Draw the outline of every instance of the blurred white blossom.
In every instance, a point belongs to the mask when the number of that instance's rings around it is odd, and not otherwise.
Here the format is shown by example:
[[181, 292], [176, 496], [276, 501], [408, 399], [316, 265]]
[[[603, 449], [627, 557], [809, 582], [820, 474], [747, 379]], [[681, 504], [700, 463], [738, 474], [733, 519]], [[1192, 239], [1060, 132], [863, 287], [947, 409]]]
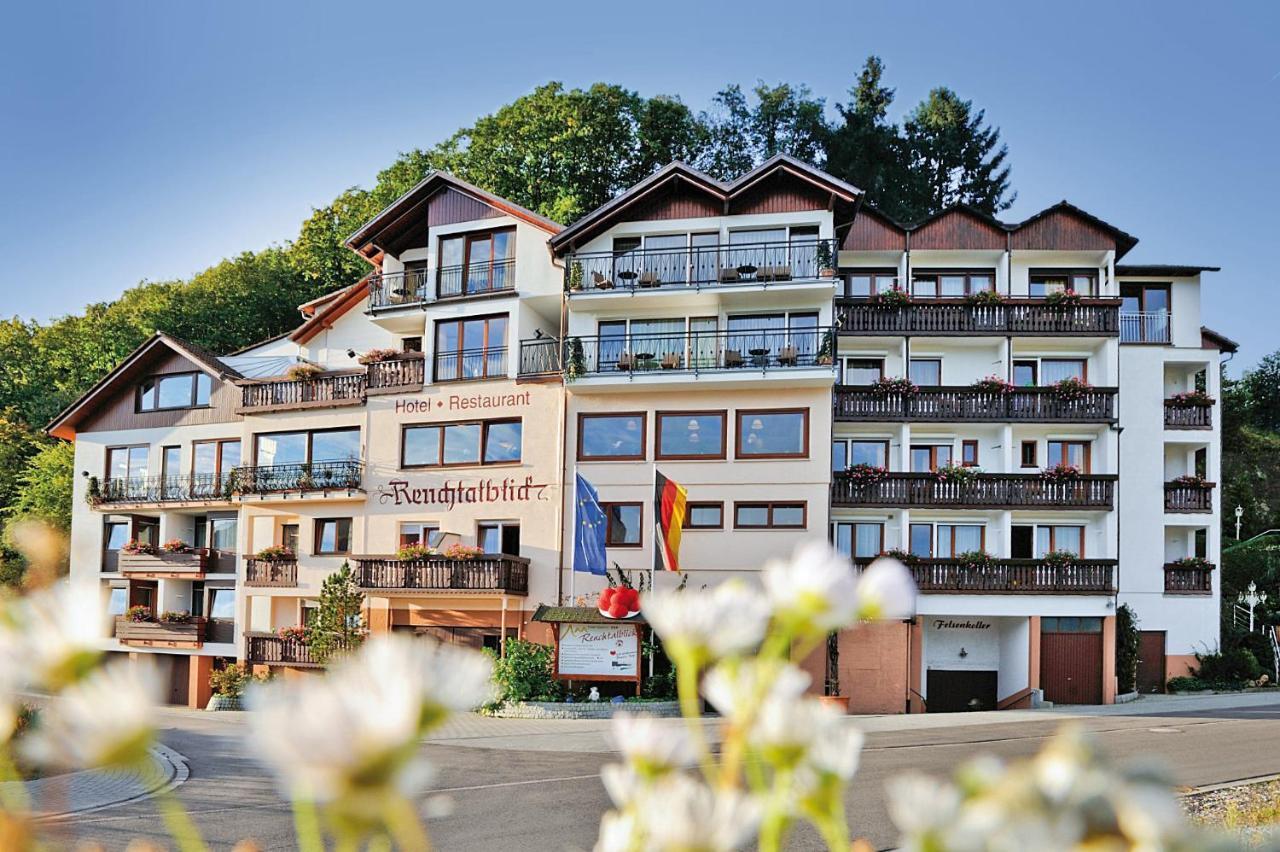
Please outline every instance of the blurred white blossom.
[[621, 852], [625, 850], [644, 850], [648, 852], [716, 852], [741, 848], [753, 839], [761, 817], [761, 808], [754, 798], [738, 791], [710, 787], [686, 774], [672, 773], [650, 783], [609, 788], [621, 810], [607, 813], [602, 820], [596, 852]]
[[8, 658], [20, 667], [19, 679], [28, 687], [56, 691], [90, 673], [101, 658], [106, 625], [105, 606], [96, 589], [89, 585], [61, 583], [28, 594], [9, 603], [0, 624], [0, 657]]
[[655, 777], [694, 763], [697, 758], [695, 747], [688, 730], [678, 723], [672, 724], [672, 720], [664, 720], [650, 715], [619, 712], [612, 718], [610, 738], [632, 768], [643, 775]]
[[857, 593], [856, 619], [860, 621], [909, 618], [915, 614], [917, 590], [910, 571], [899, 561], [890, 557], [881, 557], [872, 562], [861, 574], [856, 585]]
[[856, 590], [857, 582], [854, 569], [849, 560], [824, 543], [814, 542], [800, 546], [790, 561], [772, 560], [766, 564], [762, 573], [762, 580], [776, 618], [783, 622], [811, 632], [827, 632], [852, 625], [857, 619], [858, 604]]
[[802, 695], [811, 681], [810, 675], [794, 665], [773, 660], [752, 659], [747, 661], [722, 663], [711, 669], [703, 680], [702, 691], [708, 702], [722, 715], [731, 720], [740, 721], [751, 718], [764, 703], [794, 701]]
[[759, 591], [738, 580], [729, 580], [708, 591], [681, 590], [652, 592], [642, 600], [642, 611], [649, 624], [660, 637], [669, 654], [677, 661], [689, 660], [699, 662], [747, 653], [758, 647], [768, 626], [769, 606]]

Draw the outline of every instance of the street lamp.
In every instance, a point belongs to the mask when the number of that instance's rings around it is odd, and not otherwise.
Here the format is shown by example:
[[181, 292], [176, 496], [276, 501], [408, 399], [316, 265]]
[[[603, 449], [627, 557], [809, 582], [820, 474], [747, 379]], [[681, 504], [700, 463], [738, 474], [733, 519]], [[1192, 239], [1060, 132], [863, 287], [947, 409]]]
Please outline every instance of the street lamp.
[[1240, 541], [1242, 519], [1244, 512], [1243, 507], [1238, 505], [1235, 509], [1235, 514], [1236, 540]]
[[1242, 605], [1247, 605], [1249, 612], [1249, 632], [1252, 633], [1254, 629], [1254, 622], [1255, 608], [1258, 604], [1265, 603], [1267, 599], [1267, 593], [1258, 591], [1254, 581], [1250, 581], [1246, 592], [1240, 592], [1238, 595], [1238, 603]]

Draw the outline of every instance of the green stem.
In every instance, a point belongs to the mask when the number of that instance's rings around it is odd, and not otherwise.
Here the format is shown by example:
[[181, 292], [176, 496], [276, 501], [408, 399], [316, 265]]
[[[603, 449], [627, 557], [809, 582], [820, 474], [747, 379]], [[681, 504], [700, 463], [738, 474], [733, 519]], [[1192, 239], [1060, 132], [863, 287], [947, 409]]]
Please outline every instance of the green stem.
[[778, 769], [774, 779], [774, 788], [770, 803], [761, 826], [759, 849], [763, 852], [780, 852], [789, 820], [785, 803], [790, 791], [793, 769]]
[[0, 781], [7, 783], [0, 784], [0, 803], [6, 811], [16, 815], [26, 813], [30, 810], [31, 801], [22, 778], [12, 759], [10, 751], [10, 744], [6, 742], [0, 749]]
[[699, 755], [699, 764], [707, 783], [713, 783], [716, 772], [700, 717], [698, 690], [698, 667], [690, 660], [676, 660], [677, 687], [680, 709]]
[[306, 796], [296, 796], [293, 801], [294, 822], [300, 852], [324, 852], [323, 840], [317, 808], [314, 801]]
[[169, 832], [182, 852], [209, 852], [197, 828], [187, 812], [173, 792], [164, 787], [157, 794], [157, 804]]
[[388, 827], [401, 852], [430, 852], [431, 846], [428, 836], [418, 813], [409, 799], [397, 796], [389, 803], [386, 817]]
[[832, 794], [832, 801], [824, 814], [819, 818], [814, 818], [814, 823], [827, 844], [828, 848], [832, 852], [848, 852], [851, 842], [849, 836], [846, 816], [841, 792], [839, 788]]

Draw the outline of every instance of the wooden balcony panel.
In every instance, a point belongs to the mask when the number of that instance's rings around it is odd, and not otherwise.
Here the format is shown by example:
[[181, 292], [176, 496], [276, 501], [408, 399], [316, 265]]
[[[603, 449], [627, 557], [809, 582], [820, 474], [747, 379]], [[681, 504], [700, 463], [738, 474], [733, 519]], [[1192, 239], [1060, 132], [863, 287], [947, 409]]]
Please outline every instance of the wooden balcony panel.
[[1214, 484], [1208, 483], [1203, 487], [1199, 486], [1183, 485], [1171, 482], [1166, 482], [1164, 492], [1165, 508], [1166, 512], [1181, 513], [1211, 513], [1213, 509], [1213, 494]]
[[940, 594], [1023, 594], [1100, 595], [1113, 594], [1116, 589], [1115, 572], [1118, 561], [1105, 559], [1081, 559], [1065, 564], [1055, 564], [1035, 559], [996, 559], [991, 565], [977, 568], [965, 565], [954, 559], [922, 559], [908, 566], [921, 593]]
[[210, 566], [209, 553], [205, 548], [188, 553], [178, 553], [160, 552], [156, 554], [134, 554], [120, 553], [117, 558], [117, 570], [121, 573], [134, 578], [145, 579], [156, 578], [203, 579]]
[[425, 380], [425, 358], [418, 353], [411, 356], [370, 363], [367, 367], [367, 395], [412, 392], [423, 388]]
[[323, 374], [311, 379], [291, 379], [258, 381], [241, 385], [242, 399], [237, 413], [265, 413], [364, 404], [367, 378], [366, 372], [362, 370]]
[[1166, 563], [1164, 567], [1164, 588], [1165, 594], [1176, 595], [1211, 595], [1213, 590], [1212, 581], [1214, 567], [1210, 566], [1205, 568], [1183, 567], [1173, 563]]
[[1007, 393], [996, 393], [963, 386], [920, 387], [915, 394], [886, 394], [868, 386], [838, 385], [834, 393], [834, 416], [837, 421], [851, 422], [868, 421], [953, 421], [1053, 423], [1108, 423], [1116, 421], [1115, 402], [1118, 389], [1107, 387], [1090, 389], [1078, 399], [1060, 399], [1052, 388], [1017, 388]]
[[318, 667], [322, 665], [316, 662], [308, 645], [304, 642], [294, 639], [284, 639], [273, 633], [246, 633], [246, 660], [252, 664], [279, 665], [295, 667]]
[[518, 556], [502, 555], [485, 555], [474, 559], [451, 559], [443, 557], [414, 560], [369, 557], [356, 559], [356, 582], [360, 587], [368, 589], [433, 592], [489, 592], [519, 595], [526, 595], [528, 591], [529, 560]]
[[832, 502], [834, 506], [903, 508], [918, 507], [992, 509], [1079, 509], [1112, 510], [1116, 475], [1083, 475], [1071, 480], [1053, 480], [1034, 474], [1011, 474], [979, 473], [969, 482], [941, 482], [931, 473], [890, 472], [875, 482], [856, 482], [844, 472], [834, 472], [831, 490]]
[[960, 335], [1078, 336], [1114, 337], [1119, 335], [1119, 299], [1087, 299], [1076, 305], [1053, 305], [1043, 299], [1009, 298], [998, 304], [972, 304], [962, 299], [917, 299], [906, 305], [888, 306], [866, 299], [841, 298], [836, 303], [837, 324], [843, 334], [874, 336], [927, 335], [939, 336]]
[[206, 622], [204, 618], [196, 618], [186, 623], [136, 622], [120, 617], [115, 623], [114, 635], [122, 644], [152, 647], [181, 648], [201, 648], [204, 642]]
[[1164, 424], [1166, 429], [1193, 430], [1209, 430], [1213, 428], [1213, 405], [1193, 406], [1179, 406], [1166, 399], [1164, 406]]
[[264, 587], [291, 588], [297, 586], [297, 560], [264, 560], [251, 558], [246, 560], [246, 574], [245, 585], [253, 587]]

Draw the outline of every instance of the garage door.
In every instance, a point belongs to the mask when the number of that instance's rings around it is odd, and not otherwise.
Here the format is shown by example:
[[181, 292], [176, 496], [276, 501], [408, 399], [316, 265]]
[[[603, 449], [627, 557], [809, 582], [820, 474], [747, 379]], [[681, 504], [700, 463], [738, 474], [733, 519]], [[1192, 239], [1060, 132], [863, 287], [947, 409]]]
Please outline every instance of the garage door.
[[927, 674], [926, 689], [926, 708], [928, 712], [960, 712], [996, 709], [998, 673], [994, 671], [956, 670], [946, 670], [930, 669]]
[[1042, 622], [1040, 679], [1045, 699], [1056, 704], [1102, 704], [1102, 646], [1101, 617], [1043, 617]]

